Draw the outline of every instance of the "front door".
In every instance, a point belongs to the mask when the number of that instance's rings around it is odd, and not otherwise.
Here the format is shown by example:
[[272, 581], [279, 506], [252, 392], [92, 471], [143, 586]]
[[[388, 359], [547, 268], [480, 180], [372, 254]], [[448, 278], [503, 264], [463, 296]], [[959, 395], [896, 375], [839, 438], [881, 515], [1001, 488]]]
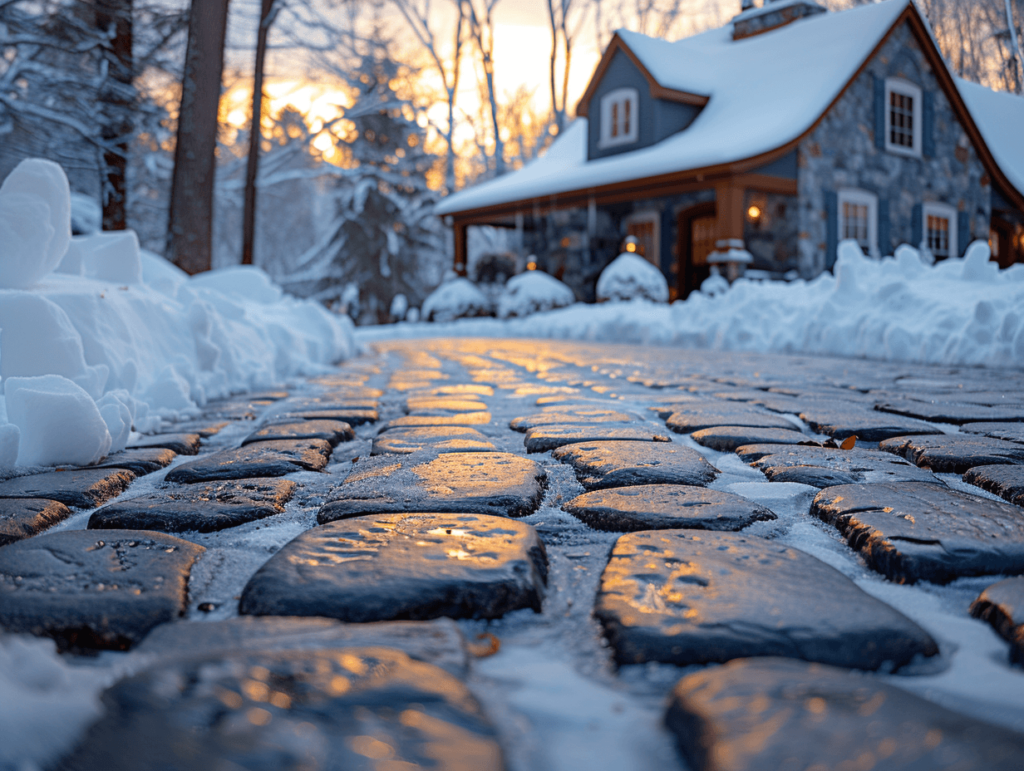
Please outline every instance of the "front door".
[[715, 203], [708, 203], [680, 212], [678, 223], [679, 242], [678, 247], [679, 262], [678, 279], [678, 296], [685, 300], [691, 292], [699, 289], [701, 284], [711, 273], [706, 259], [714, 249], [717, 236]]

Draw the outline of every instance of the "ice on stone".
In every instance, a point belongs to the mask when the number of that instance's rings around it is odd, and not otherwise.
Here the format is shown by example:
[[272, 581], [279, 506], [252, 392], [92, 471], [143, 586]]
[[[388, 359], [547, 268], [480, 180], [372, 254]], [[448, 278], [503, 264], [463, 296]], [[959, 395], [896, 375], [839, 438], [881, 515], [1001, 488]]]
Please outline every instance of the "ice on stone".
[[602, 301], [644, 299], [653, 302], [663, 303], [669, 300], [668, 284], [661, 271], [645, 259], [633, 253], [624, 252], [603, 270], [598, 280], [596, 288], [597, 300]]
[[66, 175], [58, 164], [42, 159], [29, 159], [22, 162], [6, 177], [0, 190], [0, 287], [23, 288], [31, 286], [56, 269], [68, 248], [71, 236], [71, 213], [70, 190]]
[[22, 466], [87, 465], [100, 460], [111, 450], [111, 436], [104, 418], [96, 404], [88, 393], [72, 381], [59, 375], [46, 375], [38, 377], [10, 378], [4, 381], [8, 419], [21, 431], [17, 463]]

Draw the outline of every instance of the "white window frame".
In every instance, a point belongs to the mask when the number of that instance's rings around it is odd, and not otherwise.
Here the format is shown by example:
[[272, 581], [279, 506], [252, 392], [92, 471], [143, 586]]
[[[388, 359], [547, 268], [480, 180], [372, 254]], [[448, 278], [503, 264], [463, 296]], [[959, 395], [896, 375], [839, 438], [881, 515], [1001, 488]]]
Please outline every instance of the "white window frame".
[[[602, 97], [600, 105], [601, 121], [599, 149], [635, 143], [638, 139], [639, 111], [639, 92], [634, 88], [620, 88], [610, 92]], [[616, 136], [612, 136], [612, 121], [613, 105], [619, 105], [618, 113], [620, 118], [624, 113], [624, 106], [627, 102], [629, 106], [630, 119], [627, 132], [620, 131]]]
[[840, 189], [837, 194], [837, 228], [838, 242], [845, 239], [845, 231], [844, 202], [856, 205], [866, 205], [868, 209], [868, 255], [874, 257], [879, 257], [878, 240], [878, 199], [876, 195], [867, 191], [858, 189]]
[[649, 211], [634, 213], [625, 218], [624, 222], [628, 234], [628, 226], [635, 223], [653, 223], [653, 239], [652, 249], [642, 256], [656, 267], [660, 269], [661, 267], [660, 257], [661, 235], [660, 229], [661, 219], [660, 213], [656, 211]]
[[[884, 107], [885, 125], [885, 149], [889, 152], [910, 157], [922, 157], [922, 135], [923, 101], [921, 88], [910, 82], [899, 78], [888, 78], [885, 82], [885, 103]], [[912, 106], [913, 134], [912, 136], [913, 147], [909, 148], [891, 143], [891, 119], [892, 115], [891, 100], [891, 93], [899, 94], [913, 99]]]
[[932, 216], [947, 219], [949, 224], [948, 232], [949, 240], [949, 250], [947, 255], [933, 255], [937, 258], [959, 257], [958, 220], [958, 211], [952, 206], [938, 202], [922, 202], [922, 218], [921, 227], [922, 239], [927, 246], [928, 242], [928, 217]]

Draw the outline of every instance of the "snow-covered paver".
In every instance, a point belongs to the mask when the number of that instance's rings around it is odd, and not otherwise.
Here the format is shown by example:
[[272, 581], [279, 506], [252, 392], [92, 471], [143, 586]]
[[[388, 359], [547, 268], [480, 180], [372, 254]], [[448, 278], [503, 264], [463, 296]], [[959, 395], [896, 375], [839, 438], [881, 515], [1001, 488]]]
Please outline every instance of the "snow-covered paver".
[[[367, 649], [329, 665], [353, 667], [345, 682], [306, 676], [302, 690], [290, 690], [301, 656], [313, 667], [327, 645], [360, 645], [355, 629], [373, 630], [374, 643], [409, 653], [376, 658], [407, 678], [431, 676], [450, 698], [468, 688], [457, 707], [473, 727], [477, 768], [494, 768], [497, 747], [509, 771], [687, 768], [675, 746], [693, 737], [663, 723], [670, 693], [681, 677], [716, 673], [718, 664], [675, 666], [660, 656], [624, 664], [618, 636], [594, 610], [597, 597], [614, 589], [606, 566], [621, 532], [589, 526], [562, 507], [586, 491], [561, 451], [527, 453], [525, 428], [555, 414], [569, 426], [647, 426], [648, 436], [596, 441], [614, 461], [614, 445], [628, 445], [632, 464], [668, 445], [703, 456], [709, 472], [693, 483], [752, 502], [763, 513], [715, 534], [722, 549], [742, 543], [737, 560], [760, 549], [820, 561], [814, 573], [865, 607], [880, 601], [903, 618], [892, 626], [922, 649], [906, 666], [872, 668], [870, 654], [848, 647], [835, 654], [802, 643], [788, 653], [752, 619], [742, 644], [796, 661], [847, 657], [867, 670], [827, 670], [865, 688], [891, 686], [908, 695], [908, 719], [943, 720], [941, 706], [983, 737], [999, 733], [985, 723], [1024, 733], [1024, 670], [1010, 661], [1010, 643], [968, 609], [982, 590], [1004, 577], [983, 572], [946, 583], [893, 583], [847, 543], [840, 530], [810, 514], [818, 486], [769, 480], [757, 468], [666, 428], [665, 404], [721, 416], [739, 414], [729, 406], [781, 416], [808, 442], [830, 443], [799, 416], [825, 401], [853, 412], [868, 427], [876, 404], [936, 403], [950, 419], [970, 420], [979, 405], [1024, 406], [1024, 373], [1018, 369], [946, 367], [818, 357], [538, 340], [451, 338], [389, 342], [305, 383], [208, 405], [169, 439], [185, 450], [181, 432], [203, 431], [199, 461], [209, 467], [275, 415], [350, 414], [362, 421], [373, 406], [378, 419], [329, 435], [336, 444], [325, 469], [287, 472], [276, 497], [282, 508], [199, 533], [165, 526], [172, 536], [204, 548], [192, 565], [184, 616], [170, 625], [202, 624], [203, 634], [179, 635], [175, 644], [146, 648], [144, 619], [130, 615], [131, 630], [144, 640], [127, 651], [62, 626], [59, 612], [39, 619], [68, 652], [57, 655], [46, 638], [0, 633], [0, 717], [17, 727], [16, 740], [0, 744], [0, 767], [43, 767], [64, 755], [94, 768], [97, 748], [118, 742], [125, 717], [142, 727], [149, 709], [177, 702], [207, 760], [234, 746], [233, 761], [333, 748], [398, 761], [412, 757], [406, 730], [426, 730], [443, 747], [448, 728], [416, 718], [417, 707], [392, 690], [369, 735], [335, 742], [323, 716], [378, 709], [380, 693], [360, 679]], [[712, 634], [684, 611], [687, 593], [703, 592], [699, 543], [689, 566], [661, 588], [651, 567], [635, 604], [635, 629], [673, 612], [691, 635]], [[468, 425], [491, 444], [481, 453], [426, 446], [417, 454], [369, 456], [374, 439], [411, 419], [457, 436]], [[178, 455], [167, 468], [138, 477], [107, 506], [174, 496], [190, 486], [166, 481], [169, 473], [195, 459]], [[1024, 512], [953, 474], [937, 473], [929, 484], [986, 500], [986, 515], [1024, 517]], [[16, 543], [43, 553], [56, 535], [85, 530], [99, 509], [72, 509], [63, 521]], [[537, 584], [539, 571], [547, 574], [538, 612], [529, 593], [509, 611], [510, 588], [492, 598], [478, 587], [497, 580]], [[224, 622], [238, 617], [240, 597], [282, 616], [248, 616], [263, 642], [244, 644]], [[470, 654], [468, 666], [454, 667], [450, 639], [424, 619], [453, 616]], [[140, 531], [95, 530], [94, 561], [115, 545], [146, 540]], [[789, 596], [829, 607], [823, 580], [801, 590], [797, 574], [787, 579]], [[337, 616], [343, 612], [361, 622], [327, 628], [290, 621], [288, 615]], [[857, 757], [835, 756], [830, 741], [801, 733], [802, 743], [835, 766]], [[0, 592], [35, 591], [10, 577], [9, 547], [0, 547]], [[778, 598], [779, 572], [767, 565], [750, 591]], [[196, 669], [212, 686], [180, 691], [198, 655], [221, 663]], [[117, 586], [81, 588], [90, 603], [121, 602]], [[929, 756], [936, 737], [925, 729], [900, 747]], [[274, 452], [301, 451], [319, 440], [272, 439]], [[702, 531], [677, 529], [672, 521], [657, 523], [667, 538], [699, 538]], [[127, 693], [160, 697], [133, 712], [123, 711]], [[266, 594], [269, 560], [290, 578]], [[513, 528], [499, 525], [503, 495], [518, 515]], [[1022, 557], [1009, 527], [1000, 559]], [[222, 508], [247, 481], [228, 479], [222, 489]], [[392, 617], [399, 602], [408, 621], [378, 627], [366, 625]], [[985, 744], [968, 733], [948, 739], [969, 750]], [[958, 436], [957, 424], [922, 422], [937, 433]], [[119, 680], [117, 708], [98, 697]], [[134, 581], [168, 569], [139, 563]], [[999, 746], [1024, 746], [1024, 734], [1003, 734]], [[273, 743], [292, 730], [308, 738], [300, 743]], [[856, 442], [857, 453], [882, 454], [875, 443]], [[833, 709], [824, 691], [807, 709]], [[856, 737], [865, 724], [854, 715], [845, 735]], [[843, 449], [816, 453], [822, 469]], [[0, 625], [12, 623], [0, 594]], [[616, 575], [633, 577], [622, 554]], [[401, 560], [402, 538], [409, 537], [410, 560]], [[629, 481], [615, 504], [628, 507]], [[954, 556], [974, 549], [967, 535]], [[134, 768], [150, 767], [147, 757], [132, 758]], [[850, 645], [849, 623], [836, 644]], [[452, 607], [437, 604], [442, 596], [459, 598]], [[407, 510], [413, 500], [435, 513]], [[672, 709], [699, 709], [699, 702], [680, 703]], [[783, 742], [793, 739], [784, 726], [775, 735]], [[365, 503], [373, 512], [348, 520]], [[73, 610], [89, 620], [87, 602]], [[111, 617], [130, 619], [111, 604]], [[416, 568], [426, 558], [438, 569]], [[212, 723], [201, 715], [225, 714]]]

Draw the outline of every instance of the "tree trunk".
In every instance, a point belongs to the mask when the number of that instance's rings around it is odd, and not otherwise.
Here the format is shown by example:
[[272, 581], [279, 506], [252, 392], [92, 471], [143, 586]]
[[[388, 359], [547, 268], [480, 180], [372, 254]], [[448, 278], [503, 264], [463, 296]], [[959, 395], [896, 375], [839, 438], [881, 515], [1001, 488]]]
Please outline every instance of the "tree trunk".
[[166, 257], [191, 275], [211, 268], [212, 257], [212, 237], [216, 143], [218, 130], [218, 116], [229, 0], [192, 0], [179, 115], [170, 206]]
[[126, 176], [130, 137], [134, 128], [129, 117], [134, 72], [132, 47], [133, 41], [133, 0], [95, 0], [95, 26], [106, 34], [111, 35], [109, 46], [105, 51], [108, 67], [107, 76], [110, 82], [101, 92], [105, 115], [102, 138], [113, 147], [103, 152], [104, 167], [101, 180], [102, 226], [103, 230], [124, 230], [127, 226], [127, 185]]
[[254, 68], [254, 77], [250, 129], [250, 141], [246, 175], [243, 213], [242, 264], [253, 265], [254, 242], [257, 200], [256, 180], [258, 172], [260, 148], [262, 138], [261, 129], [264, 72], [267, 43], [270, 28], [275, 14], [276, 0], [262, 0]]

